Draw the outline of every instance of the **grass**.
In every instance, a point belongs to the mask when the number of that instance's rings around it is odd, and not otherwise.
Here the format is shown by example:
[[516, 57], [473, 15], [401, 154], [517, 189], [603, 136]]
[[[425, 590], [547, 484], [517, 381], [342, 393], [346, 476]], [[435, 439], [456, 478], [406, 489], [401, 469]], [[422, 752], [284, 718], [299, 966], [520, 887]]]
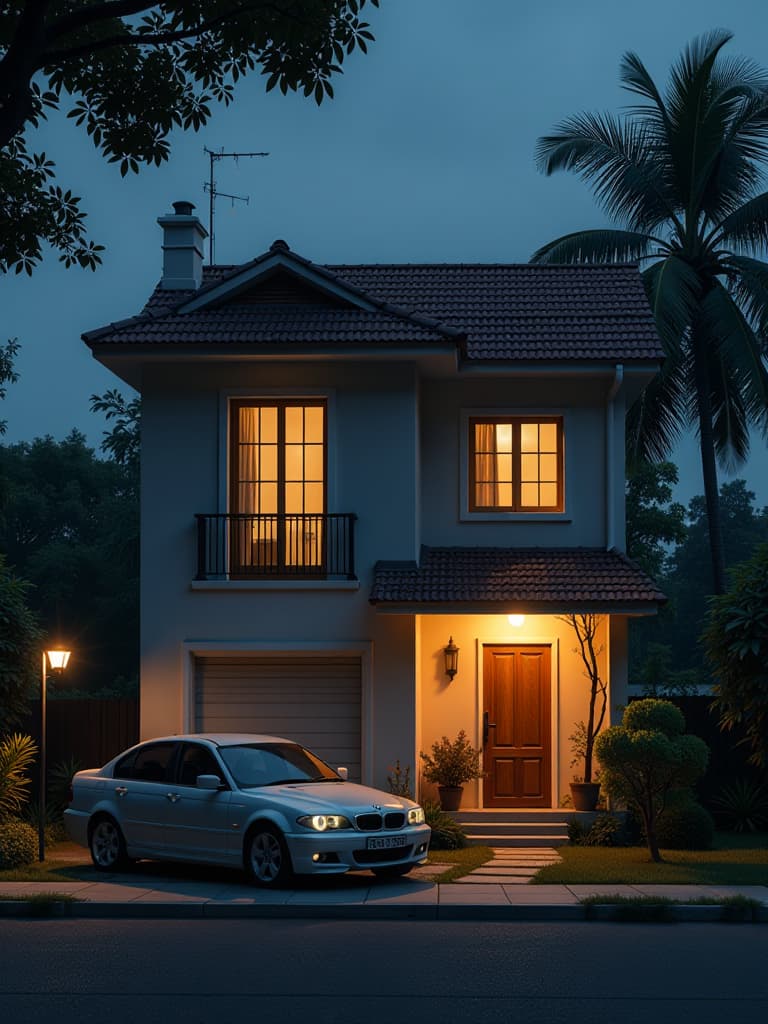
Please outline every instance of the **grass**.
[[567, 846], [559, 849], [563, 863], [545, 866], [534, 877], [533, 884], [644, 884], [680, 884], [768, 885], [768, 833], [741, 834], [717, 833], [713, 850], [703, 851], [662, 850], [663, 863], [653, 864], [645, 847], [616, 848]]
[[[99, 877], [92, 864], [87, 849], [69, 842], [61, 842], [50, 848], [45, 863], [35, 862], [27, 866], [0, 872], [0, 882], [7, 881], [56, 883], [82, 880], [97, 881]], [[429, 855], [429, 864], [445, 865], [445, 871], [435, 876], [434, 881], [445, 882], [452, 881], [465, 875], [492, 858], [494, 852], [489, 848], [475, 846], [457, 850], [431, 851]], [[201, 875], [226, 869], [207, 868], [202, 866], [163, 864], [155, 863], [150, 866], [157, 871]]]
[[453, 850], [437, 850], [429, 852], [429, 864], [446, 865], [446, 869], [443, 873], [434, 876], [434, 881], [442, 883], [454, 881], [467, 874], [493, 858], [493, 852], [491, 848], [484, 846], [468, 846], [461, 849]]
[[720, 920], [727, 922], [749, 922], [758, 920], [762, 905], [759, 901], [740, 895], [721, 898], [700, 897], [682, 900], [656, 896], [636, 896], [630, 897], [618, 894], [589, 895], [579, 901], [586, 909], [587, 919], [597, 917], [594, 908], [608, 906], [613, 909], [612, 919], [617, 921], [638, 922], [671, 922], [677, 919], [672, 909], [676, 906], [720, 906]]

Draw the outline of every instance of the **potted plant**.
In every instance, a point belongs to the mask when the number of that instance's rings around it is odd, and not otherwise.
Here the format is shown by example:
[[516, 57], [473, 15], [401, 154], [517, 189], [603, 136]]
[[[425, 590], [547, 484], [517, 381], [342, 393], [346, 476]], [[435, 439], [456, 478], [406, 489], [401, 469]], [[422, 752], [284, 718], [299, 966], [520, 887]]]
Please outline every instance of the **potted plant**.
[[595, 811], [599, 799], [600, 785], [598, 778], [598, 770], [594, 760], [594, 743], [604, 723], [607, 705], [607, 682], [601, 678], [598, 661], [603, 649], [596, 647], [596, 636], [600, 620], [594, 613], [564, 615], [560, 620], [569, 624], [576, 635], [578, 646], [575, 651], [580, 657], [585, 667], [584, 675], [589, 685], [589, 698], [587, 719], [576, 722], [574, 732], [570, 738], [574, 757], [570, 766], [581, 765], [583, 770], [574, 779], [570, 786], [574, 810]]
[[455, 811], [459, 809], [464, 783], [482, 777], [483, 773], [480, 768], [481, 751], [470, 744], [465, 731], [461, 730], [454, 741], [445, 736], [432, 744], [431, 754], [419, 753], [423, 763], [423, 772], [425, 780], [438, 786], [441, 808], [445, 811]]

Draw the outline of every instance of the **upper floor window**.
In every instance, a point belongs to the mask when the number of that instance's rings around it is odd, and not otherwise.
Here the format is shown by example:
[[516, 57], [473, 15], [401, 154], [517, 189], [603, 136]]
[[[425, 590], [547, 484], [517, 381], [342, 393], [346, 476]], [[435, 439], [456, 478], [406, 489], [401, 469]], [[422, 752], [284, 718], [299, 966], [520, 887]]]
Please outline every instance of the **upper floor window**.
[[323, 524], [326, 507], [326, 412], [324, 400], [270, 399], [231, 402], [230, 508], [238, 518], [231, 533], [232, 571], [320, 569], [324, 562]]
[[563, 426], [561, 417], [490, 416], [486, 417], [470, 417], [468, 442], [469, 464], [469, 512], [563, 512]]

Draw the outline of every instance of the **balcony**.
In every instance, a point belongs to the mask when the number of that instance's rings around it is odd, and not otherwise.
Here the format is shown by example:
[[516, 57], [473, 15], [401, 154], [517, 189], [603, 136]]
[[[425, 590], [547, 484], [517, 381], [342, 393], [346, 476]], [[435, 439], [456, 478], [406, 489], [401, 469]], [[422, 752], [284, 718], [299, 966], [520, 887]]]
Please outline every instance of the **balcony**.
[[356, 579], [354, 565], [354, 514], [196, 514], [197, 530], [197, 580], [300, 579]]

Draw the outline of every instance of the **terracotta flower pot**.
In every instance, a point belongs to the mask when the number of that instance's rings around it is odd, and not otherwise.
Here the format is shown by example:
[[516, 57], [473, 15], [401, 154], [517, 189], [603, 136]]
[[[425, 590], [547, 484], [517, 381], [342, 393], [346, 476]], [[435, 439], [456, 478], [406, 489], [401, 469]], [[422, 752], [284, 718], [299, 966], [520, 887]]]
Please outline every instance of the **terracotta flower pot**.
[[463, 786], [438, 786], [441, 809], [445, 811], [457, 811], [460, 806], [463, 790]]
[[575, 810], [584, 811], [595, 811], [599, 799], [600, 787], [599, 783], [572, 783], [570, 785], [573, 806]]

